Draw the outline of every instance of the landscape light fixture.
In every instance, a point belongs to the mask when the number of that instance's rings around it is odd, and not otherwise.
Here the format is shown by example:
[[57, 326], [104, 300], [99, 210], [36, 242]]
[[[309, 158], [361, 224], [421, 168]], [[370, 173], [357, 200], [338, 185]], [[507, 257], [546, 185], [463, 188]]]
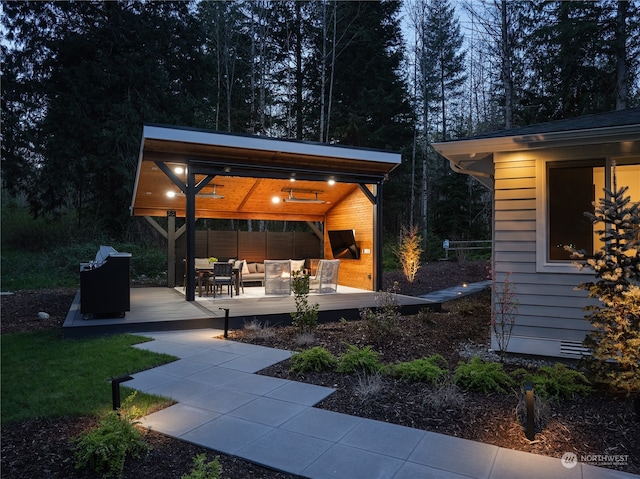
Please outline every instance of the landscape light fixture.
[[532, 382], [527, 382], [525, 385], [526, 421], [526, 432], [525, 434], [528, 440], [533, 441], [535, 438], [535, 420], [534, 397], [534, 390]]
[[121, 406], [120, 393], [120, 383], [128, 381], [134, 379], [132, 376], [127, 375], [114, 378], [111, 379], [112, 393], [112, 406], [114, 411], [118, 410]]

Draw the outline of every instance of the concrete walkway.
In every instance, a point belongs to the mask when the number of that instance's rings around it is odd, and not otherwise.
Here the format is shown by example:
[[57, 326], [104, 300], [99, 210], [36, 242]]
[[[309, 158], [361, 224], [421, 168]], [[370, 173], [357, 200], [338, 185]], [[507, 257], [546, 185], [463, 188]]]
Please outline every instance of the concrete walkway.
[[214, 338], [221, 335], [222, 331], [208, 329], [143, 333], [155, 340], [134, 347], [178, 356], [178, 361], [132, 375], [134, 379], [124, 384], [138, 390], [175, 399], [177, 404], [143, 418], [142, 425], [167, 435], [279, 470], [315, 479], [335, 478], [346, 479], [467, 479], [471, 478], [494, 479], [591, 479], [638, 478], [638, 476], [575, 462], [566, 468], [561, 460], [507, 449], [412, 428], [317, 409], [313, 406], [332, 393], [334, 389], [253, 374], [260, 370], [290, 357], [291, 352]]

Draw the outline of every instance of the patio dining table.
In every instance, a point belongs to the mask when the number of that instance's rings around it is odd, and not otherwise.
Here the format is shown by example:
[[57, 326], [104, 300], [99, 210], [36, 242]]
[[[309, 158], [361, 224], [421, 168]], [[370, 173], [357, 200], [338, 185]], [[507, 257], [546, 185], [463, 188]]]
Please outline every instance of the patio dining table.
[[[214, 263], [210, 263], [207, 265], [196, 265], [196, 273], [198, 280], [198, 293], [201, 298], [202, 295], [203, 278], [208, 278], [214, 270]], [[235, 288], [236, 295], [239, 295], [239, 282], [239, 269], [234, 267], [232, 270], [233, 280]]]

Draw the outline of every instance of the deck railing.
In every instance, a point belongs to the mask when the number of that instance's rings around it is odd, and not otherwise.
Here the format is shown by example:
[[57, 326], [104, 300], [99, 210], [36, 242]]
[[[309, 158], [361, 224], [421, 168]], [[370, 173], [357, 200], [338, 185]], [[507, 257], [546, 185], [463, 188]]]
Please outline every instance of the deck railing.
[[443, 242], [443, 247], [445, 251], [445, 259], [449, 259], [449, 251], [456, 251], [479, 250], [491, 250], [493, 241], [491, 240], [451, 240], [445, 239]]

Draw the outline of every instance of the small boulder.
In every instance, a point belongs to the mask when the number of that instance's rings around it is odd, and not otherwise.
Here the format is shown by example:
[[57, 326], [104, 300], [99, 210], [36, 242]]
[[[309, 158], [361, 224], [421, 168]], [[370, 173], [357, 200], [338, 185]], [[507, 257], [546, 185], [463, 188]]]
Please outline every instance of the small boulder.
[[50, 316], [48, 313], [44, 312], [38, 312], [37, 315], [38, 319], [41, 320], [45, 320], [50, 318]]

